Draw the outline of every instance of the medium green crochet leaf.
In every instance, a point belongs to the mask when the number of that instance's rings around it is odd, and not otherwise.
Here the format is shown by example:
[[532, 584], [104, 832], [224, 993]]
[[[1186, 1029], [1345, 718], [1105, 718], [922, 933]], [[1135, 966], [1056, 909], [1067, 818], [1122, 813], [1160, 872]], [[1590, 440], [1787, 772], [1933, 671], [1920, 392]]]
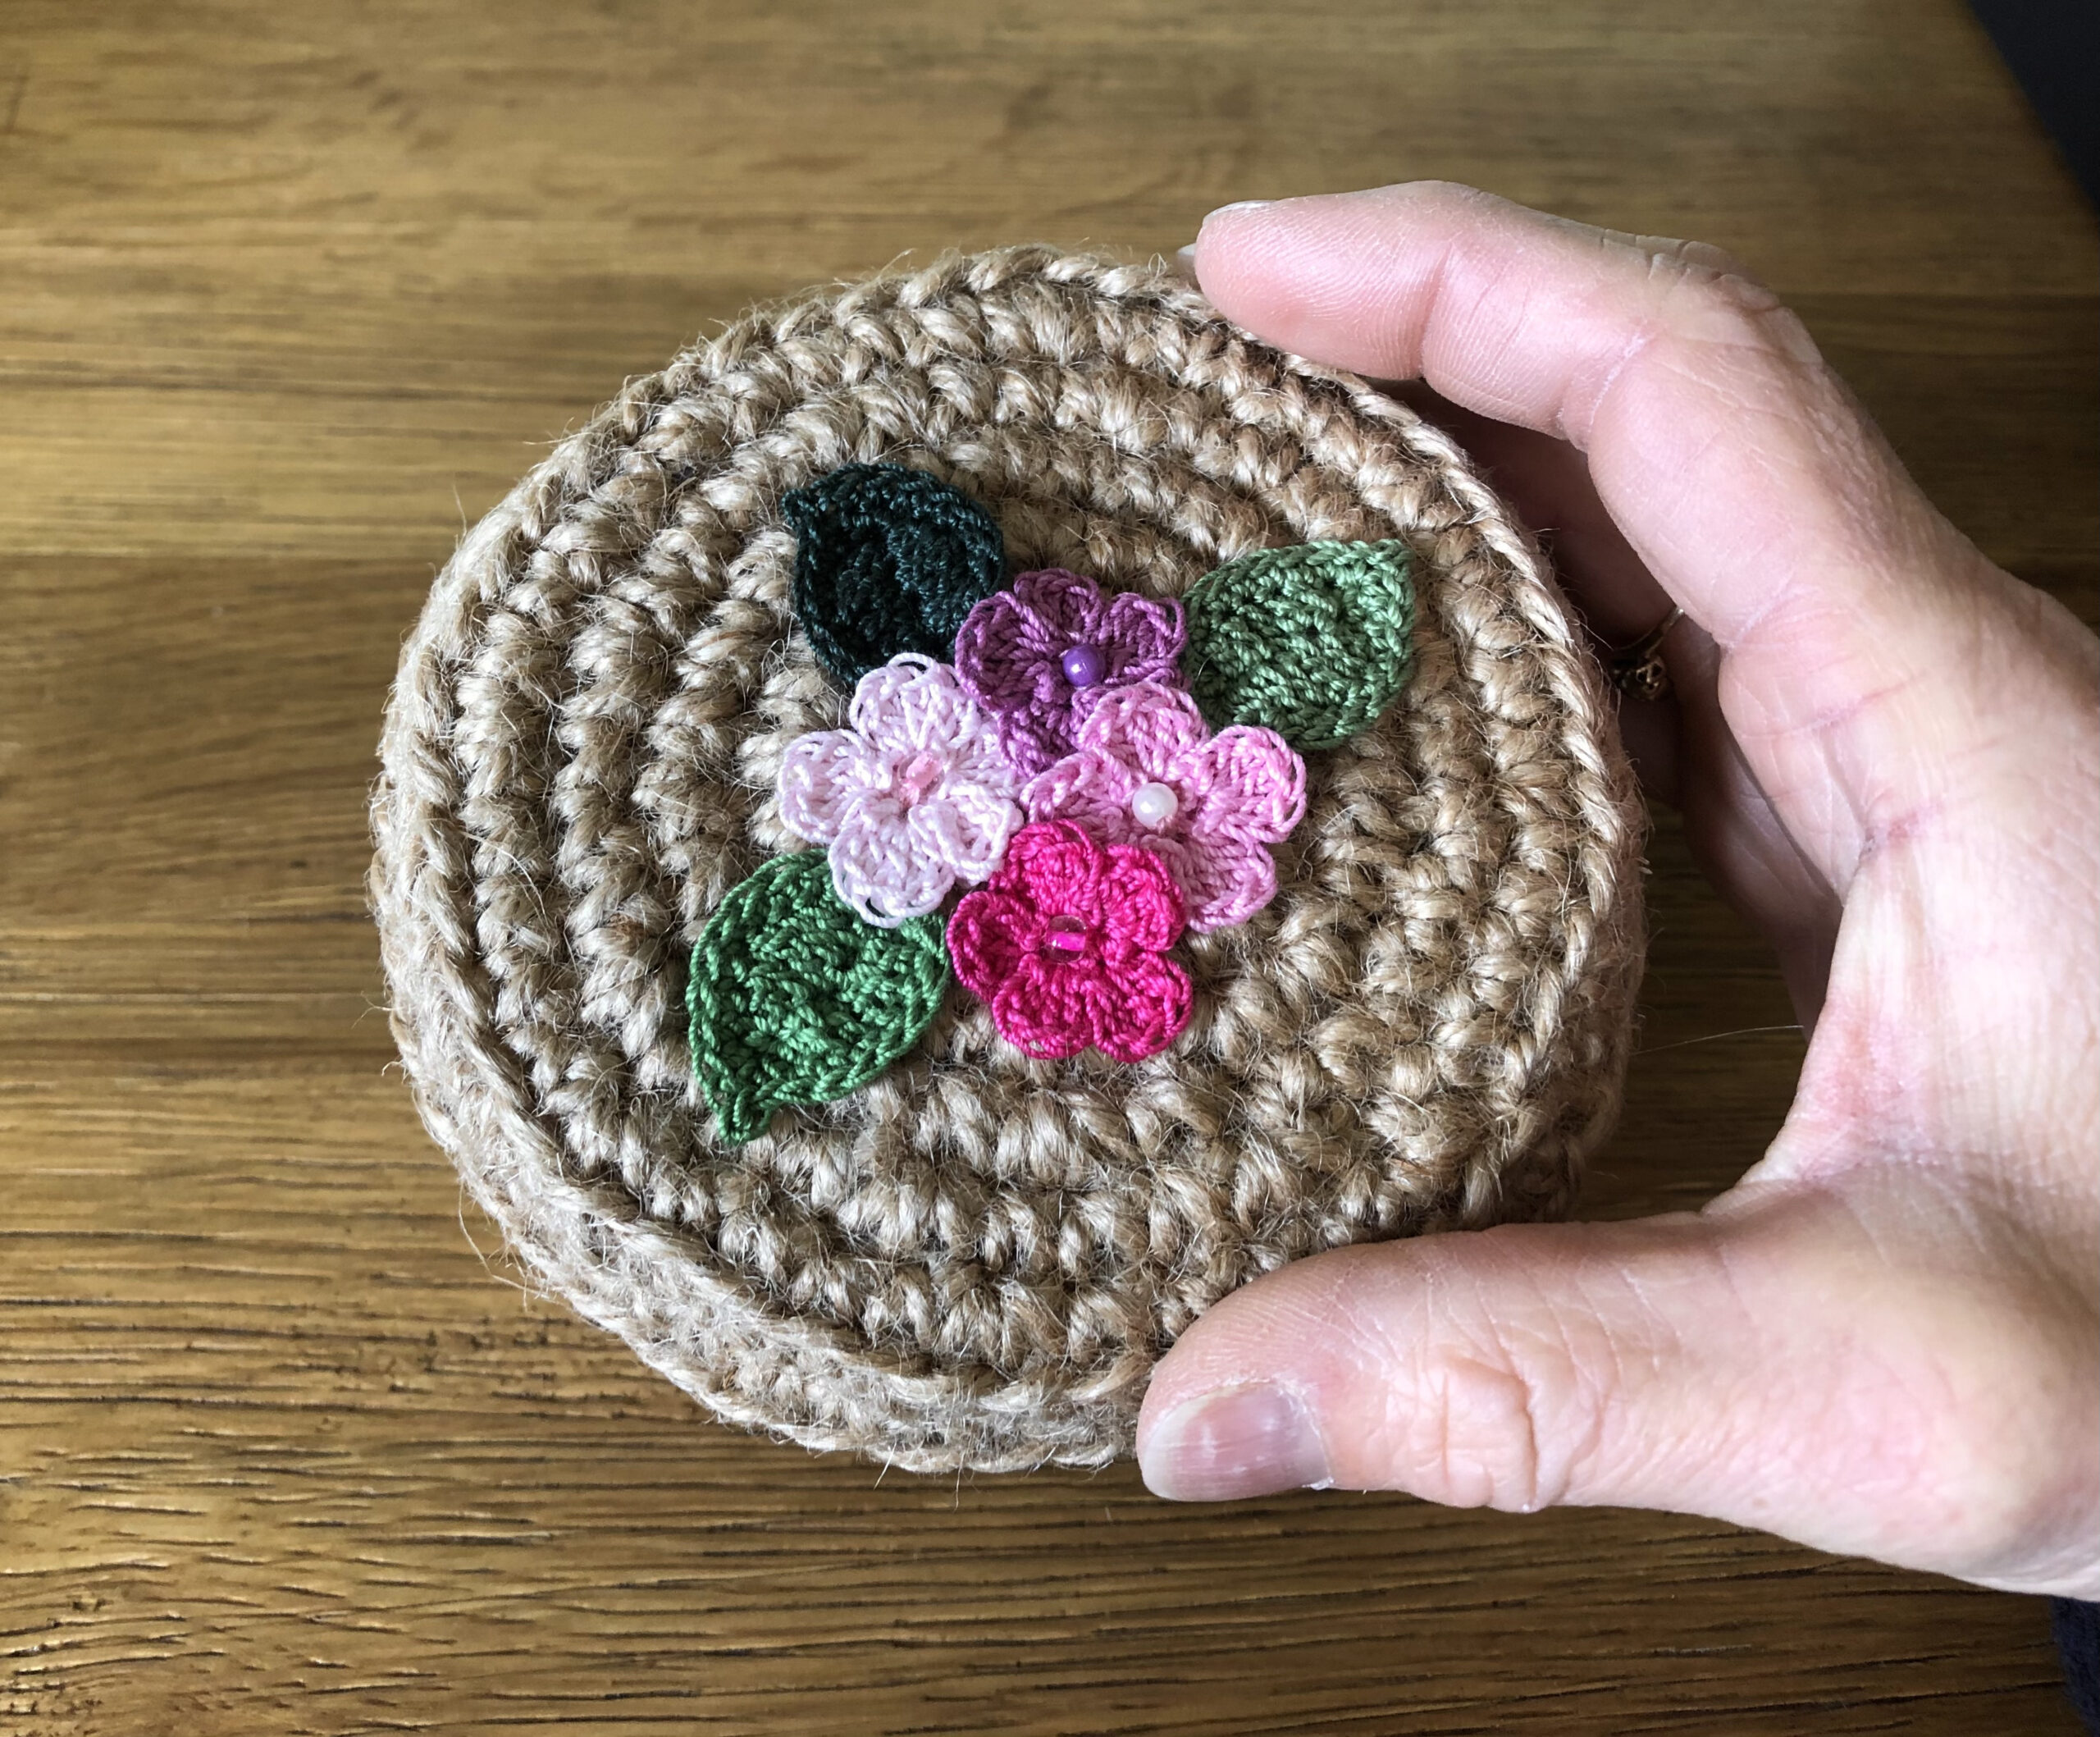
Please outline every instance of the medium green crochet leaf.
[[1184, 598], [1189, 633], [1183, 666], [1192, 693], [1213, 729], [1236, 724], [1273, 729], [1300, 752], [1333, 747], [1376, 721], [1400, 693], [1412, 670], [1414, 597], [1408, 548], [1394, 542], [1320, 542], [1258, 551], [1227, 563], [1199, 579]]
[[872, 1080], [917, 1042], [940, 1005], [949, 974], [942, 921], [934, 914], [887, 930], [865, 921], [835, 896], [825, 853], [809, 851], [776, 857], [730, 891], [710, 919], [692, 953], [687, 995], [693, 1067], [725, 1140], [741, 1145], [763, 1131], [774, 1108], [834, 1100]]

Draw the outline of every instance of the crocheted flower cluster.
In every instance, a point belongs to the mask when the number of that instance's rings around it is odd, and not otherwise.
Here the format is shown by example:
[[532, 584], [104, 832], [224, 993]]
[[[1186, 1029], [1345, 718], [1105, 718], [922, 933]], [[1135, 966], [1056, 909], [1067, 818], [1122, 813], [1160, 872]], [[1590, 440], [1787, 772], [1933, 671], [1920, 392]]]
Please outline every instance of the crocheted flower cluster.
[[1198, 933], [1247, 921], [1274, 896], [1277, 871], [1268, 847], [1285, 840], [1305, 811], [1304, 762], [1273, 730], [1233, 725], [1213, 734], [1178, 679], [1180, 610], [1129, 594], [1106, 597], [1094, 581], [1055, 570], [1027, 574], [974, 609], [962, 627], [952, 669], [907, 652], [860, 679], [845, 729], [816, 733], [792, 744], [780, 775], [782, 819], [795, 832], [826, 847], [837, 895], [868, 921], [889, 927], [935, 910], [956, 884], [991, 885], [963, 898], [949, 926], [949, 950], [959, 978], [989, 1004], [999, 1033], [1028, 1054], [1060, 1058], [1089, 1048], [1131, 1062], [1166, 1049], [1185, 1028], [1192, 1003], [1186, 973], [1163, 956], [1187, 928]]
[[[1030, 1057], [1061, 1059], [1089, 1049], [1132, 1063], [1166, 1049], [1186, 1027], [1194, 1001], [1189, 975], [1169, 954], [1182, 936], [1246, 922], [1276, 893], [1273, 854], [1305, 816], [1307, 769], [1294, 743], [1328, 747], [1376, 719], [1399, 691], [1411, 656], [1413, 590], [1400, 544], [1315, 544], [1259, 552], [1214, 570], [1179, 601], [1116, 592], [1061, 568], [1025, 572], [994, 589], [1005, 559], [996, 523], [980, 505], [920, 471], [856, 464], [824, 477], [783, 504], [797, 539], [793, 601], [819, 661], [856, 684], [845, 728], [806, 734], [788, 747], [778, 781], [783, 824], [825, 851], [834, 915], [788, 912], [792, 900], [732, 901], [744, 930], [702, 936], [710, 984], [744, 981], [751, 957], [765, 959], [763, 1029], [737, 1033], [734, 998], [711, 992], [692, 999], [696, 1067], [730, 1136], [746, 1138], [764, 1106], [824, 1099], [911, 1048], [931, 1018], [915, 937], [957, 887], [966, 888], [945, 926], [946, 954], [956, 977], [988, 1004], [999, 1034]], [[849, 946], [853, 919], [903, 939]], [[806, 875], [778, 884], [806, 902], [824, 883]], [[795, 1065], [784, 1070], [778, 1031], [794, 1033]], [[855, 1006], [832, 1006], [842, 984], [854, 985]]]

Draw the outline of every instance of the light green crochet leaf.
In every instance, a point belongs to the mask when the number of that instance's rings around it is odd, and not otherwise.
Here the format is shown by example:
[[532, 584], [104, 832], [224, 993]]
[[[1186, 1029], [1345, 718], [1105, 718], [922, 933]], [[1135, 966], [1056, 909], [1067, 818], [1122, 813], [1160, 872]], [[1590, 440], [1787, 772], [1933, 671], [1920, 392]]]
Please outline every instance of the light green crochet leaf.
[[1319, 542], [1255, 552], [1224, 565], [1198, 580], [1185, 596], [1188, 638], [1182, 665], [1191, 691], [1213, 729], [1235, 724], [1273, 729], [1300, 752], [1333, 747], [1376, 721], [1400, 693], [1412, 670], [1414, 595], [1407, 546], [1395, 542]]
[[940, 1005], [949, 974], [941, 920], [931, 915], [887, 930], [866, 922], [836, 897], [824, 852], [808, 851], [774, 857], [731, 890], [709, 921], [692, 954], [687, 994], [692, 1065], [725, 1140], [739, 1145], [763, 1132], [773, 1111], [783, 1106], [813, 1104], [842, 1097], [872, 1079], [915, 1044]]

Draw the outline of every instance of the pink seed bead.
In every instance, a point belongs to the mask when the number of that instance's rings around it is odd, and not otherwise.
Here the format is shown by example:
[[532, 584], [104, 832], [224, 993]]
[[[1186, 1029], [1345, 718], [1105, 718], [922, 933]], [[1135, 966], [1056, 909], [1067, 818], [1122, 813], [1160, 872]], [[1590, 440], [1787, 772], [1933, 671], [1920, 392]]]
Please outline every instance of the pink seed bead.
[[1063, 952], [1075, 953], [1084, 951], [1086, 942], [1086, 929], [1075, 919], [1061, 918], [1052, 919], [1043, 937], [1050, 947]]
[[892, 774], [892, 789], [907, 807], [919, 803], [941, 779], [945, 769], [940, 757], [929, 754], [919, 752]]
[[1061, 661], [1061, 668], [1068, 683], [1075, 688], [1083, 688], [1100, 683], [1106, 673], [1106, 662], [1101, 650], [1093, 645], [1082, 643], [1074, 646], [1065, 652]]

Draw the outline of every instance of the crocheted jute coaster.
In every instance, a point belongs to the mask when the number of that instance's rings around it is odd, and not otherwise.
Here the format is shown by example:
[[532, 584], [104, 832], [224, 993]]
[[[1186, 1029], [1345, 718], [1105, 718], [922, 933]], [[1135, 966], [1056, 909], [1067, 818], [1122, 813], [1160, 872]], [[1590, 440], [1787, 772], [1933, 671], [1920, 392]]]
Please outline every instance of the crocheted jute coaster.
[[[1230, 1290], [1287, 1261], [1343, 1244], [1557, 1213], [1617, 1111], [1641, 962], [1641, 811], [1600, 675], [1534, 546], [1448, 438], [1377, 390], [1253, 341], [1165, 271], [1028, 247], [945, 260], [755, 312], [623, 392], [536, 468], [460, 544], [406, 646], [385, 725], [372, 887], [399, 1047], [424, 1119], [531, 1275], [727, 1419], [920, 1470], [1102, 1463], [1127, 1451], [1148, 1372], [1178, 1333]], [[1087, 574], [1107, 591], [1172, 599], [1232, 559], [1318, 540], [1403, 541], [1415, 589], [1412, 676], [1376, 723], [1305, 755], [1305, 818], [1276, 849], [1277, 895], [1249, 919], [1182, 943], [1194, 1008], [1171, 1046], [1141, 1061], [1030, 1059], [952, 982], [915, 1047], [876, 1078], [830, 1103], [778, 1109], [746, 1144], [724, 1140], [695, 1076], [686, 999], [687, 962], [718, 905], [773, 857], [806, 844], [782, 824], [776, 780], [790, 743], [845, 719], [848, 691], [816, 658], [795, 609], [797, 533], [782, 501], [849, 464], [906, 466], [981, 503], [1002, 535], [1007, 569]]]

